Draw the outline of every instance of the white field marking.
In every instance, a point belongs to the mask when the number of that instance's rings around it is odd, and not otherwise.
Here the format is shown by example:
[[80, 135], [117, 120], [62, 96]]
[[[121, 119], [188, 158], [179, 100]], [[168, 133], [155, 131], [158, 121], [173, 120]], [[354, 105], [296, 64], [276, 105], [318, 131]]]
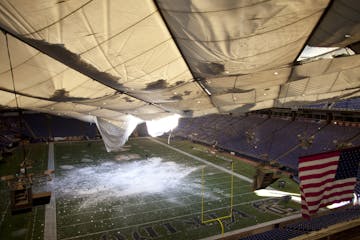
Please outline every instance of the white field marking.
[[240, 229], [230, 231], [223, 234], [214, 235], [212, 236], [200, 239], [198, 240], [215, 240], [224, 239], [229, 236], [233, 236], [231, 237], [235, 238], [234, 236], [241, 233], [250, 232], [257, 229], [261, 229], [262, 227], [273, 226], [276, 224], [282, 223], [291, 220], [297, 220], [301, 219], [301, 214], [294, 214], [296, 215], [292, 215], [285, 217], [266, 222], [254, 225]]
[[33, 239], [34, 235], [35, 227], [36, 223], [37, 209], [39, 208], [35, 208], [34, 217], [33, 218], [33, 222], [31, 234], [31, 239]]
[[166, 144], [153, 138], [147, 138], [150, 139], [152, 141], [171, 149], [177, 152], [192, 158], [200, 162], [201, 162], [225, 172], [250, 183], [254, 183], [252, 179], [234, 172], [223, 167], [217, 165], [199, 157], [193, 155], [181, 150]]
[[0, 222], [0, 228], [4, 220], [7, 213], [8, 209], [10, 205], [10, 200], [9, 202], [8, 200], [7, 205], [5, 209], [2, 214]]
[[[55, 193], [56, 192], [52, 191], [50, 202], [50, 203], [45, 206], [45, 218], [44, 235], [44, 239], [49, 240], [55, 240], [57, 239], [56, 224], [56, 210]], [[54, 145], [51, 141], [48, 146], [49, 146], [48, 155], [48, 169], [52, 169], [55, 170], [54, 157]], [[52, 174], [52, 178], [54, 178], [54, 174]]]
[[[60, 240], [67, 240], [90, 236], [98, 234], [110, 232], [114, 231], [118, 231], [124, 229], [141, 226], [143, 225], [145, 226], [161, 222], [165, 222], [180, 218], [182, 218], [197, 215], [202, 213], [200, 212], [194, 212], [194, 213], [177, 216], [165, 219], [150, 221], [149, 222], [136, 224], [123, 227], [100, 231], [92, 233], [85, 234], [72, 237], [63, 238]], [[263, 199], [259, 199], [259, 200], [250, 201], [237, 204], [233, 205], [234, 207], [244, 205], [261, 201], [263, 201]], [[222, 208], [218, 208], [205, 211], [205, 212], [209, 212], [223, 209], [229, 207], [220, 207]], [[267, 198], [270, 199], [279, 199], [277, 198]]]
[[[122, 218], [126, 218], [138, 215], [145, 214], [153, 212], [168, 210], [179, 208], [185, 208], [195, 204], [201, 203], [199, 202], [195, 202], [184, 206], [172, 207], [168, 207], [156, 209], [154, 210], [141, 212], [133, 214], [126, 215], [119, 217], [108, 218], [104, 218], [91, 222], [92, 221], [78, 223], [67, 225], [63, 225], [58, 228], [64, 228], [81, 225], [91, 223], [100, 222], [106, 220], [110, 220]], [[224, 207], [208, 210], [204, 212], [206, 212], [228, 208], [230, 207], [228, 206]], [[245, 193], [236, 195], [237, 196], [241, 196], [250, 194], [253, 192], [249, 192]], [[213, 201], [217, 201], [218, 200], [213, 200]], [[243, 204], [239, 204], [237, 205], [241, 205]], [[208, 201], [211, 202], [213, 202], [212, 201]], [[228, 198], [230, 197], [225, 197]]]

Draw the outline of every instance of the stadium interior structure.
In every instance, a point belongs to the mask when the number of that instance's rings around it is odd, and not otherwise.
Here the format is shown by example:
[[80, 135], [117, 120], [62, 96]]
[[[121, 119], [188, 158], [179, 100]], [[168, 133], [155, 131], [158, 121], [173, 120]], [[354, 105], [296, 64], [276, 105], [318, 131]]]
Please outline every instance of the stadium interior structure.
[[[324, 210], [309, 220], [301, 220], [299, 199], [298, 157], [307, 155], [360, 146], [360, 2], [356, 0], [238, 0], [189, 0], [185, 1], [157, 0], [63, 0], [0, 0], [0, 125], [1, 175], [0, 237], [6, 239], [289, 239], [355, 239], [359, 236], [360, 210], [358, 204], [360, 193], [360, 170], [358, 173], [353, 202], [335, 210]], [[253, 191], [252, 183], [265, 180], [269, 176], [267, 191]], [[273, 190], [283, 190], [275, 197]]]

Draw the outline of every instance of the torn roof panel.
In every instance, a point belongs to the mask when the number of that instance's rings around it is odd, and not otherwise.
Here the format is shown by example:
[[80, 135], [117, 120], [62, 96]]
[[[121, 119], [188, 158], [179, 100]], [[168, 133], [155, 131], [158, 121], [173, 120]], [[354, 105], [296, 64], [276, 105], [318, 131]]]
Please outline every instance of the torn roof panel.
[[[48, 0], [35, 0], [30, 2], [25, 0], [0, 0], [0, 6], [3, 13], [0, 17], [0, 27], [3, 31], [0, 35], [0, 54], [7, 57], [0, 59], [0, 82], [2, 105], [16, 108], [13, 79], [21, 107], [36, 109], [40, 111], [71, 115], [87, 119], [89, 112], [113, 121], [120, 114], [131, 114], [147, 120], [176, 113], [191, 116], [230, 111], [249, 111], [278, 104], [290, 105], [342, 94], [353, 94], [349, 89], [358, 90], [358, 55], [323, 60], [315, 59], [311, 62], [293, 63], [305, 45], [313, 46], [313, 39], [321, 40], [318, 45], [325, 43], [330, 45], [355, 43], [358, 39], [357, 33], [359, 18], [355, 13], [360, 1], [335, 1], [329, 6], [329, 0], [297, 0], [217, 1], [213, 0], [179, 1], [159, 0], [155, 1], [95, 0], [66, 1]], [[345, 30], [349, 32], [346, 41], [337, 39]], [[333, 31], [334, 36], [328, 36], [322, 32]], [[14, 80], [10, 72], [10, 59], [12, 63]], [[331, 84], [325, 82], [328, 76]], [[351, 10], [346, 7], [351, 2]], [[6, 54], [9, 50], [11, 58]]]
[[[2, 58], [6, 61], [11, 60], [12, 66], [12, 71], [14, 83], [9, 78], [9, 73], [11, 78], [10, 64], [9, 62], [2, 64], [8, 68], [0, 75], [6, 75], [8, 80], [1, 82], [1, 87], [8, 90], [18, 92], [22, 94], [32, 95], [33, 97], [46, 98], [50, 98], [57, 97], [59, 101], [65, 101], [71, 98], [86, 98], [101, 97], [106, 95], [113, 94], [115, 90], [107, 87], [70, 68], [50, 57], [36, 50], [28, 45], [9, 35], [7, 35], [7, 44], [4, 37], [2, 43], [3, 44], [9, 47], [10, 58]], [[28, 52], [30, 57], [25, 57]], [[0, 35], [4, 36], [5, 34], [1, 32]], [[63, 94], [59, 95], [62, 90]]]
[[316, 47], [344, 47], [348, 46], [353, 43], [360, 41], [360, 5], [358, 0], [337, 0], [333, 1], [321, 22], [315, 30], [308, 42], [308, 45]]
[[207, 5], [204, 1], [191, 1], [186, 10], [177, 11], [177, 5], [173, 5], [172, 1], [162, 0], [158, 2], [162, 12], [184, 55], [196, 77], [210, 77], [235, 74], [247, 74], [258, 71], [291, 64], [303, 46], [328, 4], [328, 0], [314, 1], [307, 0], [299, 1], [266, 1], [240, 5], [232, 1], [227, 1], [228, 5], [225, 9], [223, 4], [217, 4], [210, 0]]

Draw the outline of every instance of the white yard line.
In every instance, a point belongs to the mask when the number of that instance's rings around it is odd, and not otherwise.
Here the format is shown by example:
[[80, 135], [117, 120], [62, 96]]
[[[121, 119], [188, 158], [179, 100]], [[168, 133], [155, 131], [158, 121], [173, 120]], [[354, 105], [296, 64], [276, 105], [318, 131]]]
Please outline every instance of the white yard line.
[[[168, 222], [175, 219], [188, 217], [193, 216], [197, 216], [201, 214], [202, 213], [200, 210], [199, 212], [195, 212], [193, 213], [176, 216], [164, 219], [160, 219], [152, 221], [135, 224], [122, 227], [118, 228], [110, 229], [96, 232], [70, 237], [63, 238], [60, 240], [67, 240], [80, 238], [87, 237], [98, 234], [110, 232], [117, 231], [124, 229], [141, 226], [148, 226], [152, 224], [163, 222]], [[240, 206], [261, 201], [263, 201], [263, 199], [258, 199], [260, 200], [255, 200], [246, 202], [238, 203], [240, 204], [235, 204], [234, 207]], [[221, 207], [219, 208], [213, 209], [205, 211], [203, 212], [209, 212], [223, 209], [228, 207]], [[275, 198], [268, 198], [271, 199], [277, 199]]]
[[37, 208], [35, 208], [33, 217], [33, 221], [31, 235], [31, 239], [34, 239], [34, 235], [36, 223], [37, 212]]
[[[103, 218], [98, 220], [85, 222], [78, 223], [66, 225], [59, 226], [60, 230], [62, 228], [66, 228], [70, 227], [83, 225], [86, 224], [100, 222], [106, 220], [116, 220], [116, 219], [133, 217], [139, 215], [144, 214], [161, 211], [168, 210], [177, 209], [175, 208], [185, 207], [183, 206], [180, 206], [176, 207], [165, 207], [148, 211], [145, 211], [137, 213], [120, 216], [119, 217]], [[253, 192], [246, 192], [248, 193], [244, 193], [236, 195], [237, 196], [242, 196], [251, 194]], [[201, 202], [194, 202], [194, 203], [184, 206], [187, 207], [190, 205], [195, 204], [201, 205]], [[216, 210], [229, 208], [227, 206], [225, 207], [223, 207], [215, 209]], [[212, 208], [211, 210], [207, 210], [206, 212], [212, 211]], [[256, 201], [260, 201], [258, 200], [253, 200]]]
[[[56, 208], [55, 193], [52, 189], [51, 200], [50, 198], [50, 203], [45, 206], [45, 220], [44, 235], [44, 239], [49, 240], [56, 240], [57, 238], [56, 225]], [[48, 169], [51, 169], [55, 170], [54, 157], [54, 145], [51, 141], [51, 143], [49, 143], [48, 160]], [[51, 186], [52, 182], [48, 184]]]
[[236, 235], [240, 234], [240, 233], [253, 231], [261, 228], [264, 227], [275, 226], [273, 225], [281, 223], [285, 221], [296, 220], [301, 218], [301, 214], [295, 214], [297, 215], [293, 215], [278, 219], [262, 223], [251, 226], [244, 228], [228, 232], [227, 232], [223, 234], [216, 235], [200, 239], [201, 240], [217, 240], [224, 239], [227, 237], [233, 237], [230, 239], [238, 239], [241, 237], [236, 237]]
[[152, 141], [171, 149], [177, 152], [192, 158], [198, 161], [206, 164], [213, 167], [218, 169], [222, 171], [230, 174], [238, 178], [253, 184], [253, 180], [252, 179], [234, 172], [223, 167], [217, 165], [199, 157], [193, 155], [181, 150], [164, 143], [153, 138], [147, 138], [150, 139]]
[[[153, 138], [148, 138], [151, 140], [169, 148], [173, 150], [183, 154], [201, 162], [207, 164], [232, 175], [248, 182], [252, 184], [253, 180], [242, 175], [233, 172], [229, 170], [200, 158], [193, 155], [185, 152], [179, 149], [173, 147], [157, 140]], [[301, 217], [300, 213], [295, 215], [290, 216], [283, 218], [278, 219], [268, 222], [266, 222], [245, 228], [226, 233], [226, 236], [232, 236], [230, 235], [247, 231], [250, 229], [256, 229], [262, 226], [266, 226], [271, 225], [275, 223], [279, 223], [285, 221], [285, 220], [296, 219], [300, 218]], [[203, 239], [210, 240], [220, 239], [224, 237], [225, 237], [225, 235], [216, 235]], [[268, 189], [272, 189], [274, 188], [268, 187]]]
[[1, 216], [0, 223], [0, 227], [1, 227], [7, 213], [8, 209], [10, 205], [10, 200], [9, 202], [8, 200], [7, 205]]

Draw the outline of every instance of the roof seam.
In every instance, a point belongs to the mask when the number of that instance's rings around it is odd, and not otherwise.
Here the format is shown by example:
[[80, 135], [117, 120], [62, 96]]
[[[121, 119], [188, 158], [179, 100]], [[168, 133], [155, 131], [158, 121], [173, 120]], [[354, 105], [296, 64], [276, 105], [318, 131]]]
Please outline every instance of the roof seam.
[[209, 97], [210, 102], [213, 106], [217, 107], [213, 102], [211, 96], [210, 96], [211, 94], [200, 81], [200, 79], [194, 77], [194, 74], [191, 68], [190, 69], [190, 64], [189, 64], [178, 43], [176, 40], [175, 36], [171, 30], [171, 29], [168, 24], [165, 17], [164, 16], [158, 3], [156, 0], [153, 0], [155, 5], [158, 10], [163, 22], [172, 38], [178, 50], [186, 65], [195, 81], [206, 95]]
[[41, 51], [43, 50], [26, 41], [25, 37], [20, 36], [16, 33], [7, 30], [2, 27], [4, 26], [0, 26], [0, 30], [1, 30], [6, 34], [4, 35], [8, 34], [12, 36], [27, 45], [32, 47], [33, 48], [46, 55], [60, 63], [61, 63], [68, 67], [68, 68], [80, 73], [85, 76], [86, 76], [91, 79], [98, 82], [103, 85], [104, 85], [121, 93], [125, 95], [127, 95], [141, 101], [154, 106], [164, 111], [168, 112], [169, 110], [166, 108], [158, 104], [151, 102], [150, 102], [139, 97], [129, 93], [126, 91], [122, 89], [118, 89], [110, 85], [96, 79], [95, 79], [87, 74], [73, 68], [73, 66], [70, 66], [61, 61], [45, 52]]
[[[107, 39], [99, 43], [99, 46], [100, 45], [107, 42], [112, 39], [125, 32], [129, 30], [133, 27], [137, 25], [153, 15], [159, 11], [155, 11], [153, 12], [152, 12], [138, 21], [132, 24], [126, 28], [117, 33], [113, 35]], [[81, 53], [78, 54], [81, 55], [90, 51], [93, 49], [95, 49], [98, 45], [93, 47], [92, 47], [88, 49]]]
[[297, 23], [314, 16], [314, 15], [318, 14], [324, 10], [322, 9], [321, 9], [305, 17], [292, 22], [281, 26], [280, 27], [256, 34], [251, 35], [242, 37], [228, 39], [220, 40], [210, 40], [204, 41], [193, 39], [188, 38], [176, 37], [176, 39], [179, 39], [187, 41], [198, 42], [227, 42], [250, 38], [261, 35], [276, 31], [277, 30], [290, 26]]
[[273, 1], [271, 0], [263, 0], [265, 1], [254, 3], [255, 4], [250, 4], [245, 6], [237, 7], [222, 10], [206, 11], [202, 12], [198, 11], [190, 11], [192, 12], [185, 11], [181, 11], [168, 9], [162, 8], [159, 7], [160, 10], [163, 10], [167, 12], [184, 13], [207, 13], [222, 12], [231, 11], [233, 10], [245, 8], [258, 5], [263, 3]]
[[23, 36], [28, 36], [33, 34], [38, 33], [60, 22], [69, 16], [77, 12], [77, 11], [81, 9], [93, 1], [94, 0], [89, 0], [89, 1], [83, 4], [83, 5], [76, 9], [66, 15], [62, 17], [56, 21], [44, 27], [29, 33], [23, 34]]

